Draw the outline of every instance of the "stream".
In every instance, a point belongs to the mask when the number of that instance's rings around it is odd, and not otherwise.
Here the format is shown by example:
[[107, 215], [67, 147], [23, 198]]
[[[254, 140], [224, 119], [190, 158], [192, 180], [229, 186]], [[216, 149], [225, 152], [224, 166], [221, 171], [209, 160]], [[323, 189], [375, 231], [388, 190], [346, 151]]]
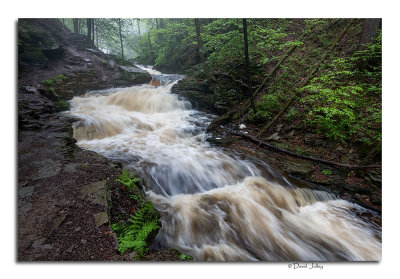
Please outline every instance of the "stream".
[[256, 158], [210, 145], [207, 140], [206, 128], [214, 116], [192, 109], [191, 104], [170, 92], [173, 85], [184, 76], [163, 74], [146, 67], [154, 79], [150, 84], [90, 92], [71, 100], [71, 114], [81, 120], [74, 124], [74, 135], [80, 147], [97, 152], [111, 159], [123, 161], [138, 171], [145, 180], [147, 194], [161, 214], [162, 227], [155, 241], [193, 256], [198, 261], [381, 261], [381, 227], [361, 216], [365, 213], [374, 213], [356, 204], [337, 198], [331, 193], [300, 188], [286, 180], [279, 172]]

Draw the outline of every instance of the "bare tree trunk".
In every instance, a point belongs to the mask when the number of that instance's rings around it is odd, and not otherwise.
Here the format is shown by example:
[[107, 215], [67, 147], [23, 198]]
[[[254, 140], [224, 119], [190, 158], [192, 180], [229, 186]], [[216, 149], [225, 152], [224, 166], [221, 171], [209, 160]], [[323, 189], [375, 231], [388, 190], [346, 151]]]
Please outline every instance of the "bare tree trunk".
[[381, 19], [377, 18], [365, 18], [363, 21], [362, 32], [360, 42], [361, 44], [365, 44], [373, 42], [378, 34], [381, 26]]
[[121, 19], [118, 19], [119, 29], [120, 44], [121, 46], [122, 59], [123, 61], [125, 60], [124, 57], [123, 42], [121, 29], [122, 29]]
[[[244, 17], [243, 21], [243, 25], [244, 43], [245, 63], [245, 74], [246, 84], [250, 86], [250, 72], [248, 47], [247, 26], [247, 21]], [[256, 109], [255, 104], [254, 97], [249, 88], [247, 87], [243, 87], [244, 95], [250, 97], [251, 105], [252, 108], [254, 113], [256, 113]]]
[[150, 50], [152, 50], [151, 37], [150, 36], [151, 28], [147, 33], [148, 37], [148, 41]]
[[96, 46], [98, 49], [99, 45], [99, 40], [98, 33], [98, 29], [97, 20], [96, 22], [95, 30], [96, 38]]
[[156, 24], [156, 28], [159, 29], [159, 23], [157, 18], [155, 18]]
[[78, 19], [79, 31], [80, 34], [82, 34], [82, 27], [83, 25], [81, 19]]
[[141, 40], [141, 36], [140, 25], [140, 19], [136, 19], [137, 25], [137, 27], [139, 35], [140, 40]]
[[197, 48], [198, 62], [204, 62], [204, 57], [202, 55], [200, 50], [201, 50], [203, 44], [202, 41], [200, 27], [200, 23], [198, 18], [195, 18], [194, 20], [196, 32]]
[[73, 18], [74, 33], [79, 33], [79, 23], [77, 18]]
[[92, 19], [88, 18], [86, 19], [87, 29], [87, 36], [90, 41], [91, 41], [92, 29]]
[[93, 18], [91, 23], [92, 33], [92, 43], [94, 46], [95, 34], [95, 19]]

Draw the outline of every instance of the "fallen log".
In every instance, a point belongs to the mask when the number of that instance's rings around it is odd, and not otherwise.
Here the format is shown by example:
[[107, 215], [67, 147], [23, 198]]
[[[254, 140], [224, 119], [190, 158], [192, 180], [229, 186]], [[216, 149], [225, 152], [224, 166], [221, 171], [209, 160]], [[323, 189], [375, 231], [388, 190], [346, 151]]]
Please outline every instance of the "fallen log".
[[263, 146], [268, 148], [274, 151], [280, 152], [291, 156], [299, 158], [318, 162], [331, 165], [338, 167], [342, 167], [352, 169], [362, 169], [381, 168], [381, 165], [353, 165], [341, 163], [314, 157], [305, 155], [301, 155], [291, 151], [274, 146], [265, 142], [261, 141], [254, 137], [246, 134], [235, 132], [229, 132], [230, 134], [242, 137], [243, 138], [251, 141], [258, 144], [259, 146]]

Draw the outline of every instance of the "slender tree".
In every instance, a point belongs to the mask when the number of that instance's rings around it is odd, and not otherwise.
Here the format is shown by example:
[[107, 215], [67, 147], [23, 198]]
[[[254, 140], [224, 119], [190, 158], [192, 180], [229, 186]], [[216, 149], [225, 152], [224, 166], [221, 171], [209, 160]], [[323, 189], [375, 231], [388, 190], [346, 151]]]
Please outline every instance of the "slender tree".
[[79, 33], [82, 34], [83, 32], [82, 33], [83, 29], [82, 31], [83, 27], [83, 23], [84, 24], [82, 19], [78, 19], [79, 25]]
[[[245, 63], [245, 76], [246, 84], [250, 87], [250, 69], [249, 62], [248, 43], [247, 24], [247, 20], [243, 18], [243, 25], [244, 43]], [[254, 97], [249, 87], [246, 87], [244, 85], [243, 89], [245, 94], [243, 95], [246, 95], [250, 97], [251, 105], [254, 113], [256, 113], [256, 109], [255, 104]]]
[[92, 35], [92, 19], [88, 18], [86, 19], [87, 27], [87, 36], [90, 41], [91, 41]]
[[95, 20], [94, 17], [91, 21], [92, 35], [92, 43], [94, 46], [95, 34]]
[[96, 46], [98, 49], [99, 45], [99, 41], [98, 28], [98, 22], [96, 21], [94, 25], [95, 25], [96, 42]]
[[139, 39], [141, 40], [141, 36], [140, 25], [140, 19], [136, 19], [137, 27], [139, 35]]
[[198, 62], [204, 62], [204, 59], [201, 53], [201, 49], [203, 44], [202, 41], [200, 29], [200, 23], [198, 18], [195, 18], [194, 20], [196, 32], [197, 48]]
[[122, 31], [121, 33], [122, 25], [120, 17], [118, 20], [119, 31], [119, 35], [121, 48], [121, 54], [123, 62], [125, 60], [124, 57], [123, 41], [122, 36]]
[[79, 33], [79, 20], [77, 18], [73, 18], [73, 21], [74, 33]]

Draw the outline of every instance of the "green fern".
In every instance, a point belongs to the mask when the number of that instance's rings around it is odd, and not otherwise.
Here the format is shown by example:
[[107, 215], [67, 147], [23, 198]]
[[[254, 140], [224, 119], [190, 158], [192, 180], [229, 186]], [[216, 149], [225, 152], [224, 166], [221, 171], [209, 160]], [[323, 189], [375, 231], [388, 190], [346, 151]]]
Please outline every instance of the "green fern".
[[135, 171], [130, 172], [129, 169], [125, 169], [118, 179], [115, 180], [118, 182], [120, 182], [126, 186], [128, 190], [132, 191], [136, 189], [137, 189], [136, 181], [137, 182], [141, 181], [140, 180], [140, 178], [135, 177]]
[[136, 214], [129, 219], [127, 224], [123, 226], [117, 225], [112, 226], [119, 231], [115, 231], [119, 234], [118, 243], [119, 241], [119, 246], [118, 250], [122, 253], [124, 253], [129, 250], [137, 251], [137, 258], [142, 260], [144, 254], [148, 252], [148, 244], [155, 236], [158, 230], [161, 226], [159, 212], [155, 208], [151, 201], [147, 201], [136, 213]]

